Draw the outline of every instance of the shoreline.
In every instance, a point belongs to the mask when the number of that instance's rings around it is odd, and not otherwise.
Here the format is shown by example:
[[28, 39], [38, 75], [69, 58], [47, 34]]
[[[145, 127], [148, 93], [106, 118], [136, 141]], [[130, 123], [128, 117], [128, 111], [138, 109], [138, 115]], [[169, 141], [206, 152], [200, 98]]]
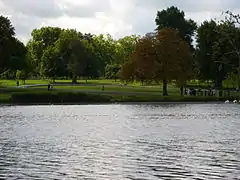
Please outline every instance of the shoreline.
[[[134, 102], [109, 102], [103, 103], [105, 102], [98, 103], [98, 102], [80, 103], [82, 102], [76, 103], [0, 103], [0, 107], [5, 106], [52, 106], [67, 105], [65, 106], [74, 105], [111, 105], [148, 105], [153, 105], [170, 104], [226, 104], [222, 101], [174, 101], [170, 102], [168, 101], [150, 102], [152, 101], [146, 102], [136, 102], [132, 101]], [[230, 102], [229, 104], [234, 104], [234, 103]], [[240, 103], [236, 103], [235, 104], [239, 104]]]

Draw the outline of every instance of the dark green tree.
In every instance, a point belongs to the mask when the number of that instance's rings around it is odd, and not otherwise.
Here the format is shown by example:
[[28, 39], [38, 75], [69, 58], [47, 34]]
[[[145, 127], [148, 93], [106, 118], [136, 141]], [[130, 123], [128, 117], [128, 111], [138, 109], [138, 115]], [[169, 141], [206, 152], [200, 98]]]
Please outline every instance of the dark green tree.
[[15, 44], [15, 37], [14, 39], [15, 33], [14, 28], [11, 23], [11, 22], [7, 17], [1, 16], [0, 17], [0, 73], [4, 72], [5, 71], [9, 68], [9, 60], [10, 60], [13, 53], [13, 48]]
[[61, 34], [59, 39], [56, 44], [56, 46], [58, 49], [60, 53], [61, 58], [63, 59], [67, 69], [70, 74], [72, 78], [72, 82], [75, 83], [77, 82], [77, 78], [78, 76], [82, 76], [87, 66], [87, 63], [92, 56], [90, 48], [90, 46], [87, 40], [82, 40], [80, 37], [78, 32], [74, 30], [66, 30], [61, 33]]
[[200, 74], [199, 73], [199, 78], [203, 80], [214, 80], [217, 78], [216, 75], [216, 64], [213, 59], [213, 47], [219, 37], [218, 33], [216, 33], [217, 27], [218, 29], [218, 24], [213, 20], [209, 21], [204, 21], [200, 26], [197, 31], [197, 35], [196, 40], [197, 44], [196, 51], [196, 59]]
[[57, 27], [45, 27], [38, 29], [34, 29], [31, 34], [32, 35], [32, 39], [28, 42], [27, 46], [29, 58], [32, 60], [32, 64], [35, 65], [35, 72], [38, 73], [40, 72], [40, 68], [42, 57], [44, 53], [45, 50], [49, 47], [54, 45], [59, 38], [60, 35], [62, 31], [62, 29]]
[[177, 7], [173, 6], [172, 6], [168, 8], [157, 12], [157, 16], [155, 20], [157, 26], [157, 30], [160, 30], [165, 28], [169, 28], [178, 30], [181, 37], [188, 42], [192, 49], [193, 49], [192, 43], [193, 39], [193, 36], [197, 28], [197, 26], [195, 22], [193, 20], [189, 19], [185, 19], [185, 15], [184, 11], [179, 10]]
[[44, 52], [42, 57], [41, 60], [41, 73], [43, 77], [48, 77], [52, 79], [54, 83], [57, 77], [59, 77], [63, 76], [65, 71], [64, 67], [64, 63], [63, 60], [60, 55], [59, 49], [58, 49], [54, 46], [49, 46]]
[[106, 71], [105, 74], [105, 78], [108, 79], [114, 79], [116, 83], [117, 78], [119, 78], [119, 74], [121, 67], [119, 64], [110, 64], [106, 66], [105, 71]]

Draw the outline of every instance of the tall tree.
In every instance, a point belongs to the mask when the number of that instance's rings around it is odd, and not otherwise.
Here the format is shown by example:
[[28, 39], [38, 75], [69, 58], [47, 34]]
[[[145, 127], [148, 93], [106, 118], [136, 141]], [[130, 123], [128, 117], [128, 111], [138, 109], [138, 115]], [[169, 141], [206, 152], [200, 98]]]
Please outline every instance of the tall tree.
[[196, 59], [200, 74], [199, 75], [200, 79], [205, 80], [215, 80], [219, 77], [216, 76], [218, 68], [216, 68], [216, 64], [213, 60], [213, 47], [217, 40], [218, 40], [219, 36], [216, 32], [218, 25], [215, 21], [211, 20], [212, 21], [204, 21], [200, 26], [197, 31], [197, 35], [196, 40], [197, 44], [196, 53]]
[[0, 17], [0, 73], [5, 70], [8, 69], [8, 63], [12, 55], [13, 51], [13, 47], [15, 44], [15, 37], [14, 39], [15, 33], [14, 28], [11, 23], [11, 22], [7, 17], [1, 16]]
[[140, 39], [140, 36], [134, 35], [130, 35], [132, 36], [126, 36], [117, 40], [117, 44], [116, 46], [117, 50], [116, 51], [119, 64], [123, 64], [127, 58], [135, 49], [137, 44]]
[[157, 30], [160, 30], [165, 28], [169, 28], [178, 30], [181, 37], [182, 38], [188, 42], [192, 49], [193, 49], [193, 46], [191, 44], [193, 40], [193, 36], [197, 28], [197, 26], [195, 22], [193, 20], [189, 19], [190, 20], [185, 19], [185, 15], [184, 11], [179, 10], [177, 7], [173, 6], [171, 6], [165, 10], [159, 11], [157, 12], [157, 16], [155, 20], [157, 26]]
[[118, 62], [117, 53], [117, 43], [109, 34], [105, 35], [101, 34], [98, 36], [94, 36], [94, 41], [93, 45], [95, 50], [94, 51], [96, 57], [98, 57], [99, 61], [100, 69], [102, 73], [103, 77], [104, 76], [105, 70], [106, 65], [109, 64], [120, 63]]
[[135, 57], [135, 52], [131, 53], [133, 54], [130, 54], [127, 61], [125, 61], [121, 67], [120, 72], [120, 77], [121, 81], [125, 82], [126, 83], [132, 82], [134, 81], [136, 76], [135, 69], [136, 64], [135, 60], [137, 60], [133, 57]]
[[[221, 22], [221, 27], [222, 27], [219, 32], [220, 36], [225, 40], [225, 50], [222, 54], [222, 57], [218, 63], [230, 67], [237, 76], [237, 86], [239, 90], [240, 88], [240, 27], [239, 29], [240, 21], [240, 16], [239, 14], [235, 14], [229, 11], [228, 10], [225, 14], [225, 20]], [[220, 42], [215, 46], [219, 47]]]
[[135, 63], [135, 70], [136, 80], [141, 81], [143, 85], [144, 81], [146, 83], [150, 82], [154, 80], [154, 76], [156, 57], [156, 52], [154, 46], [155, 46], [154, 42], [155, 36], [155, 34], [146, 34], [138, 43], [135, 49], [133, 56]]
[[24, 70], [28, 68], [27, 65], [28, 67], [27, 56], [27, 50], [24, 44], [17, 39], [14, 38], [13, 51], [11, 55], [11, 58], [9, 60], [8, 65], [9, 63], [9, 68], [13, 71], [20, 70]]
[[74, 82], [75, 84], [77, 80], [77, 76], [82, 76], [87, 66], [88, 61], [92, 56], [89, 44], [86, 40], [82, 40], [80, 37], [78, 32], [74, 30], [66, 30], [61, 33], [60, 37], [56, 43], [57, 48], [58, 48], [62, 58], [67, 66], [68, 72], [72, 73], [71, 74], [73, 84]]
[[193, 60], [189, 45], [186, 41], [182, 39], [178, 32], [178, 31], [166, 28], [159, 31], [158, 32], [156, 36], [156, 41], [155, 45], [156, 53], [156, 66], [155, 64], [156, 70], [155, 75], [157, 80], [162, 80], [163, 84], [163, 95], [168, 95], [167, 88], [167, 82], [170, 80], [177, 80], [178, 84], [182, 86], [192, 77], [193, 73], [194, 66], [193, 65]]
[[32, 39], [28, 42], [27, 46], [29, 53], [30, 51], [29, 56], [31, 56], [32, 61], [36, 68], [36, 72], [40, 72], [40, 68], [41, 60], [45, 50], [49, 47], [54, 45], [58, 39], [62, 31], [62, 29], [57, 27], [43, 27], [39, 29], [34, 29], [31, 34], [32, 35]]
[[105, 71], [105, 78], [108, 79], [114, 79], [116, 83], [117, 78], [119, 78], [119, 72], [121, 68], [119, 64], [108, 64], [105, 69], [106, 73]]
[[150, 33], [145, 36], [141, 39], [137, 45], [135, 50], [130, 56], [130, 60], [126, 61], [123, 66], [121, 72], [121, 77], [125, 80], [130, 80], [134, 79], [147, 82], [153, 80], [158, 82], [161, 81], [163, 82], [163, 96], [168, 95], [167, 88], [167, 82], [170, 80], [176, 80], [180, 86], [184, 86], [187, 80], [191, 78], [193, 74], [193, 61], [191, 52], [189, 44], [180, 37], [177, 30], [167, 28], [158, 31], [157, 33]]
[[44, 52], [42, 57], [41, 60], [41, 74], [42, 76], [51, 78], [53, 81], [54, 82], [56, 78], [57, 77], [64, 76], [64, 71], [65, 71], [64, 67], [63, 60], [60, 55], [59, 48], [58, 50], [56, 46], [49, 46]]

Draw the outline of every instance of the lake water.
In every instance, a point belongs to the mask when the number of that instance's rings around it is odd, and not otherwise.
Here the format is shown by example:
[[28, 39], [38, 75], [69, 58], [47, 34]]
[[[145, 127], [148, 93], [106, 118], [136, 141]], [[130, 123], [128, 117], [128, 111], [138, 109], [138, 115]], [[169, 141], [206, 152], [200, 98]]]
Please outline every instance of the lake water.
[[129, 179], [143, 180], [166, 179], [214, 179], [235, 180], [240, 179], [240, 104], [165, 104], [159, 105], [139, 104], [137, 105], [101, 105], [41, 106], [22, 106], [0, 107], [0, 179], [98, 179], [102, 180]]

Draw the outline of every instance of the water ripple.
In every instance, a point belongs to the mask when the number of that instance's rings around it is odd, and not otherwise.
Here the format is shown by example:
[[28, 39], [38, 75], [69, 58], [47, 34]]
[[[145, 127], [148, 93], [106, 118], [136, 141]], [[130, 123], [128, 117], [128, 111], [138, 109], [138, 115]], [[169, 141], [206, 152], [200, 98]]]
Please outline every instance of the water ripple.
[[82, 106], [30, 106], [0, 107], [0, 179], [97, 179], [101, 180], [114, 179], [138, 180], [173, 179], [210, 179], [237, 180], [240, 176], [240, 115], [239, 106], [220, 104], [186, 104], [148, 105], [108, 105], [94, 106], [90, 105]]

